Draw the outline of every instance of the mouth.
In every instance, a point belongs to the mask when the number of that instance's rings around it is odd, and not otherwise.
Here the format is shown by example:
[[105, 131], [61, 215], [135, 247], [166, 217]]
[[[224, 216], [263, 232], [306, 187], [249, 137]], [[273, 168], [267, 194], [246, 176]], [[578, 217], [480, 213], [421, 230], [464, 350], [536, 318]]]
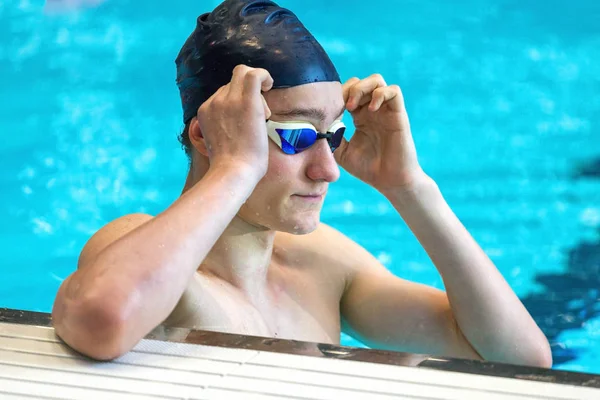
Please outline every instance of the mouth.
[[304, 200], [309, 201], [317, 202], [323, 199], [325, 195], [325, 191], [321, 193], [317, 193], [299, 194], [294, 194], [293, 197], [297, 197]]

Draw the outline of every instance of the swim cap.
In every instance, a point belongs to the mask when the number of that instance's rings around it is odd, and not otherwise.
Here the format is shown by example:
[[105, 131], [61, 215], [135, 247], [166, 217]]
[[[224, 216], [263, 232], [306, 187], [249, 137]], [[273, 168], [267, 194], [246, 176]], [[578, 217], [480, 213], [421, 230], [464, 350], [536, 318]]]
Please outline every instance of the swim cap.
[[221, 87], [231, 82], [233, 69], [241, 63], [254, 68], [265, 68], [274, 79], [274, 88], [286, 88], [316, 82], [340, 81], [339, 75], [330, 59], [322, 47], [299, 20], [295, 14], [271, 1], [249, 0], [226, 0], [211, 12], [198, 16], [196, 29], [188, 38], [176, 59], [177, 73], [177, 82], [180, 92], [185, 123], [189, 122], [196, 114], [199, 107]]

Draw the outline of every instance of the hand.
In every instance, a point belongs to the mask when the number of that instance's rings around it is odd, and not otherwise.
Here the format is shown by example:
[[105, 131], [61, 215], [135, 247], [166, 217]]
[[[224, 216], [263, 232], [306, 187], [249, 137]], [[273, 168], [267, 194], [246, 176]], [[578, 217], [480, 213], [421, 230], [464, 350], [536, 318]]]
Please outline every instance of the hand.
[[222, 87], [199, 108], [197, 117], [207, 150], [211, 168], [231, 167], [251, 169], [259, 180], [265, 175], [268, 167], [268, 138], [265, 121], [270, 117], [271, 113], [262, 93], [271, 90], [274, 81], [268, 71], [258, 68], [253, 68], [243, 65], [239, 65], [234, 69], [231, 82]]
[[351, 174], [382, 192], [407, 188], [425, 176], [418, 162], [415, 146], [412, 138], [409, 121], [400, 88], [396, 85], [388, 86], [381, 75], [375, 74], [363, 80], [352, 78], [343, 85], [344, 101], [353, 118], [356, 131], [349, 142], [344, 140], [334, 154], [338, 163]]

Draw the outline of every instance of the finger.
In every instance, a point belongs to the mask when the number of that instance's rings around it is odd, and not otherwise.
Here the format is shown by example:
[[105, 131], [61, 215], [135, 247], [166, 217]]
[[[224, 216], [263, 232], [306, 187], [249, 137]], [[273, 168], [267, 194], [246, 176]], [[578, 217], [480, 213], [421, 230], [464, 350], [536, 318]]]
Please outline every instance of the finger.
[[260, 68], [256, 68], [248, 71], [245, 76], [244, 83], [244, 94], [252, 95], [257, 94], [271, 90], [273, 83], [273, 79], [268, 71], [264, 69]]
[[244, 83], [245, 75], [252, 69], [245, 65], [241, 64], [235, 67], [232, 73], [231, 86], [241, 94]]
[[383, 88], [377, 88], [373, 93], [372, 98], [369, 104], [369, 111], [373, 112], [378, 111], [383, 103], [385, 98], [385, 94], [383, 90], [380, 90]]
[[374, 112], [379, 110], [382, 105], [386, 100], [390, 98], [390, 92], [387, 87], [385, 88], [380, 88], [376, 89], [373, 93], [372, 99], [370, 102], [369, 106], [369, 110]]
[[400, 87], [396, 85], [392, 85], [385, 88], [379, 88], [374, 91], [373, 99], [369, 107], [369, 110], [376, 111], [380, 109], [383, 104], [388, 104], [390, 108], [394, 111], [401, 111], [403, 107], [403, 98], [402, 93]]
[[363, 95], [360, 99], [357, 105], [357, 107], [361, 107], [368, 104], [372, 102], [374, 92], [372, 93]]
[[343, 90], [344, 104], [347, 104], [349, 95], [350, 88], [357, 83], [360, 82], [360, 78], [354, 77], [346, 81], [343, 85]]
[[261, 91], [264, 92], [270, 91], [273, 87], [274, 83], [274, 80], [270, 73], [267, 70], [263, 69], [261, 70], [264, 75], [262, 78], [261, 83]]
[[[347, 109], [351, 111], [357, 107], [366, 104], [372, 100], [368, 97], [372, 96], [372, 92], [376, 89], [380, 87], [386, 87], [387, 85], [383, 77], [379, 74], [375, 74], [359, 82], [352, 86], [349, 90], [349, 96], [348, 100], [346, 104]], [[367, 99], [363, 99], [366, 95]]]
[[374, 74], [351, 87], [349, 91], [349, 98], [347, 103], [347, 107], [349, 110], [353, 110], [358, 107], [367, 104], [371, 101], [373, 91], [378, 88], [387, 86], [386, 82], [380, 74]]

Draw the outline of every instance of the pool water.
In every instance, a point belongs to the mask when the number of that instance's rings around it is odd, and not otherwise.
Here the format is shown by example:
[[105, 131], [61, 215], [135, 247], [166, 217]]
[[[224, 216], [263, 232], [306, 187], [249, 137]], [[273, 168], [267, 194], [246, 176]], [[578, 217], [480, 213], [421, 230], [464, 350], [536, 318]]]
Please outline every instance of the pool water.
[[[600, 133], [597, 119], [600, 112], [600, 3], [595, 1], [473, 0], [450, 2], [443, 0], [374, 0], [365, 5], [338, 0], [280, 0], [298, 14], [331, 55], [343, 79], [377, 73], [402, 87], [421, 163], [440, 186], [449, 204], [508, 280], [551, 341], [557, 369], [600, 373]], [[0, 168], [2, 224], [0, 230], [3, 278], [0, 285], [0, 306], [49, 312], [60, 282], [74, 270], [81, 246], [98, 228], [120, 215], [136, 212], [159, 213], [178, 197], [184, 182], [187, 161], [176, 138], [182, 127], [174, 70], [174, 57], [194, 26], [196, 16], [215, 7], [219, 1], [144, 1], [122, 0], [90, 1], [76, 11], [50, 11], [41, 0], [11, 0], [0, 3], [0, 91], [4, 105], [0, 110]], [[364, 246], [397, 275], [443, 289], [441, 278], [414, 237], [390, 205], [377, 192], [344, 173], [339, 182], [331, 186], [322, 219]], [[344, 335], [343, 344], [361, 345]]]

